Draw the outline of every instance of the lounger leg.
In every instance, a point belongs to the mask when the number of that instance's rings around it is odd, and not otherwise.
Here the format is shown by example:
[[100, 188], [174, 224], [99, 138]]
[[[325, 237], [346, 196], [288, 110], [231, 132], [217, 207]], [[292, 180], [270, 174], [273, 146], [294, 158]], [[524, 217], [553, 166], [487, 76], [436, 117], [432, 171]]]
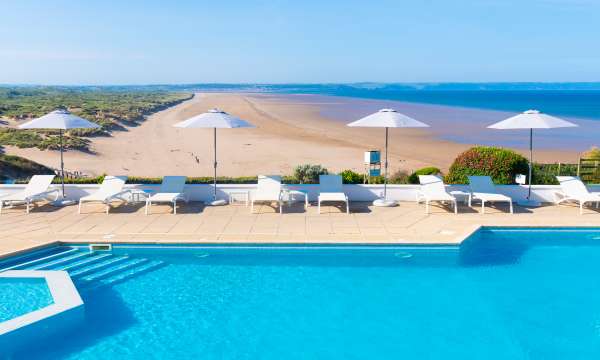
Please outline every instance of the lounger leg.
[[173, 203], [173, 214], [176, 214], [176, 200], [174, 200]]
[[482, 210], [481, 213], [484, 214], [485, 214], [485, 201], [483, 200], [481, 200], [481, 206]]
[[583, 213], [583, 205], [584, 203], [580, 201], [580, 215], [584, 214]]
[[510, 206], [510, 213], [513, 214], [514, 213], [513, 210], [513, 205], [512, 201], [509, 202]]
[[349, 214], [349, 202], [350, 201], [346, 200], [346, 214]]
[[26, 206], [26, 213], [29, 214], [30, 210], [30, 203], [31, 202], [27, 201]]
[[278, 201], [279, 209], [280, 214], [282, 214], [282, 202], [280, 201]]
[[454, 200], [454, 213], [457, 214], [458, 212], [457, 206], [457, 202], [458, 201]]
[[429, 200], [425, 200], [425, 205], [426, 205], [425, 209], [425, 213], [428, 214], [429, 214]]
[[2, 213], [3, 203], [3, 201], [0, 201], [0, 215]]
[[149, 209], [150, 201], [149, 199], [146, 199], [145, 214], [145, 215], [149, 215], [148, 214]]
[[322, 201], [318, 200], [318, 214], [322, 213], [321, 212], [320, 210], [321, 208], [321, 202]]
[[110, 206], [109, 203], [106, 203], [106, 214], [110, 214], [109, 213]]

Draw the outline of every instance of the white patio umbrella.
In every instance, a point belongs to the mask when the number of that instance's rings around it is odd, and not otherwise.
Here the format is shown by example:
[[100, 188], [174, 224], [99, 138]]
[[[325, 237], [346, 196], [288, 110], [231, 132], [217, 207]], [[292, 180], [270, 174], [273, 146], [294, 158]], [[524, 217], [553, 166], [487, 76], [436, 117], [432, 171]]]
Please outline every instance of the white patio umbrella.
[[428, 127], [430, 126], [400, 113], [392, 109], [382, 109], [377, 112], [360, 119], [351, 123], [347, 124], [347, 126], [354, 127], [378, 127], [385, 128], [385, 154], [384, 177], [384, 191], [383, 198], [376, 200], [372, 203], [376, 206], [384, 206], [386, 207], [398, 205], [394, 200], [387, 200], [387, 187], [388, 165], [388, 136], [389, 128], [417, 128]]
[[100, 128], [100, 126], [87, 120], [74, 115], [68, 111], [63, 109], [58, 109], [38, 118], [34, 119], [19, 126], [19, 129], [59, 129], [60, 145], [60, 157], [61, 177], [62, 199], [56, 201], [51, 204], [58, 206], [68, 205], [76, 203], [72, 200], [67, 200], [65, 195], [64, 178], [63, 144], [63, 134], [65, 130], [74, 129], [91, 129]]
[[528, 191], [527, 200], [519, 202], [517, 203], [523, 206], [539, 206], [540, 203], [531, 199], [532, 168], [533, 158], [533, 129], [546, 129], [570, 127], [576, 127], [579, 125], [548, 115], [544, 114], [536, 110], [529, 110], [522, 113], [491, 125], [487, 128], [498, 129], [530, 129], [530, 139], [529, 143], [530, 157], [528, 172]]
[[225, 205], [227, 200], [217, 200], [217, 128], [253, 128], [253, 125], [237, 117], [231, 115], [219, 109], [212, 109], [207, 112], [200, 114], [181, 122], [175, 124], [174, 127], [183, 128], [213, 128], [214, 142], [214, 184], [213, 201], [209, 204], [214, 205]]

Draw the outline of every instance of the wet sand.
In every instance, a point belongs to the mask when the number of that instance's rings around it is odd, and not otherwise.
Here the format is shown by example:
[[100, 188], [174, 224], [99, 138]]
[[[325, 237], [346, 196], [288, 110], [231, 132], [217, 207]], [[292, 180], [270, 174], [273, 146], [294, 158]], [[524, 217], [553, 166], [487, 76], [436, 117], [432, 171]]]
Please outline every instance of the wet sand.
[[[424, 166], [437, 166], [445, 170], [459, 153], [476, 143], [483, 144], [489, 143], [502, 144], [503, 140], [527, 146], [527, 134], [511, 134], [485, 129], [485, 124], [504, 118], [507, 114], [502, 112], [431, 105], [344, 98], [313, 95], [281, 95], [215, 93], [211, 94], [198, 94], [192, 99], [151, 116], [139, 126], [113, 132], [112, 136], [92, 138], [92, 154], [70, 151], [65, 154], [65, 169], [72, 171], [77, 170], [91, 175], [108, 174], [138, 176], [186, 175], [191, 176], [210, 176], [212, 172], [212, 129], [176, 129], [172, 124], [216, 106], [249, 121], [258, 127], [250, 129], [218, 129], [218, 148], [219, 176], [250, 176], [258, 174], [291, 174], [295, 166], [304, 163], [320, 164], [335, 172], [347, 169], [364, 172], [363, 151], [383, 148], [384, 129], [348, 128], [345, 124], [383, 107], [392, 107], [433, 126], [426, 129], [390, 129], [390, 173], [400, 169], [411, 171]], [[58, 167], [58, 152], [6, 147], [4, 152], [26, 157], [49, 166]], [[536, 151], [536, 160], [548, 162], [577, 162], [578, 150], [558, 150], [550, 145], [551, 150]], [[539, 141], [557, 145], [551, 136], [540, 132]]]

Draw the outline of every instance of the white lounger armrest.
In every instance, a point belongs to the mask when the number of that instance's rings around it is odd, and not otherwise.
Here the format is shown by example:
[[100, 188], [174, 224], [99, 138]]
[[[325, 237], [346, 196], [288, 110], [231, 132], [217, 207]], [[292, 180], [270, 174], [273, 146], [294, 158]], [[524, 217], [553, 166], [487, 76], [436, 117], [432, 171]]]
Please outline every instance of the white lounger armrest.
[[107, 200], [118, 199], [126, 201], [129, 199], [125, 198], [125, 195], [129, 195], [131, 194], [131, 190], [123, 190], [123, 191], [108, 197]]
[[60, 194], [60, 189], [53, 189], [41, 193], [32, 195], [31, 197], [40, 198], [45, 198], [52, 194], [55, 194], [55, 196]]
[[561, 202], [569, 200], [569, 198], [565, 192], [561, 190], [556, 190], [553, 192], [553, 196], [555, 204], [560, 204]]
[[422, 201], [426, 200], [424, 192], [420, 189], [416, 191], [416, 202], [419, 203]]

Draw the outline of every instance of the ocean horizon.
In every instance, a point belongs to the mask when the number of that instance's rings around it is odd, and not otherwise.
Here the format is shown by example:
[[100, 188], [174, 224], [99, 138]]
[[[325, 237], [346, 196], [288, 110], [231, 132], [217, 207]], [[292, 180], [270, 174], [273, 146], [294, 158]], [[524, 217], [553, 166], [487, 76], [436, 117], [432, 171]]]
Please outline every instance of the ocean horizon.
[[550, 114], [586, 119], [600, 120], [600, 83], [453, 83], [431, 84], [393, 84], [361, 83], [359, 84], [321, 84], [305, 85], [291, 84], [269, 85], [253, 85], [241, 84], [221, 85], [217, 84], [198, 86], [198, 91], [210, 91], [227, 92], [231, 91], [323, 95], [382, 100], [391, 100], [407, 102], [464, 107], [491, 110], [518, 112], [534, 109]]
[[253, 84], [249, 83], [229, 84], [225, 83], [189, 84], [123, 85], [0, 85], [2, 87], [49, 88], [71, 89], [85, 91], [103, 90], [116, 91], [181, 91], [204, 92], [233, 92], [322, 95], [381, 100], [390, 100], [416, 103], [442, 105], [491, 110], [518, 112], [534, 109], [553, 115], [594, 120], [600, 120], [600, 82], [551, 82], [547, 83], [529, 82], [450, 83], [387, 83], [366, 82], [345, 84], [324, 83], [308, 84]]

